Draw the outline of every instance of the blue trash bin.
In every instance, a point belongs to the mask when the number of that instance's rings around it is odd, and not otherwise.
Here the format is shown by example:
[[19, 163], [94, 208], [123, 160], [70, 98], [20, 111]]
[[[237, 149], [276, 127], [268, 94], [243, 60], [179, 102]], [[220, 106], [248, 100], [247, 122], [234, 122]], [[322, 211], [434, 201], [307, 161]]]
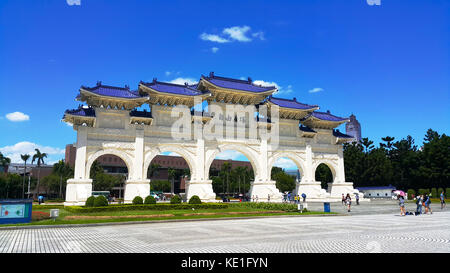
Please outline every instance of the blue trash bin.
[[324, 202], [324, 212], [330, 212], [330, 203], [328, 202]]

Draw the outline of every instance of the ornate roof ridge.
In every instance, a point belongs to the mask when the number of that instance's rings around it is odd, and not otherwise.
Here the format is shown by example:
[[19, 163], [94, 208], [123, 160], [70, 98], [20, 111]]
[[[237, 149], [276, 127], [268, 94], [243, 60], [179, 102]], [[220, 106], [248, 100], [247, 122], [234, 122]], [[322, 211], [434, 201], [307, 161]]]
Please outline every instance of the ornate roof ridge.
[[263, 88], [267, 88], [269, 90], [276, 89], [276, 86], [263, 86], [254, 84], [251, 78], [249, 76], [247, 80], [238, 79], [226, 77], [214, 75], [214, 72], [210, 72], [209, 76], [204, 76], [202, 73], [201, 78], [205, 78], [207, 80], [211, 79], [215, 79], [227, 81], [234, 82], [251, 85], [257, 87]]
[[315, 107], [320, 107], [317, 105], [313, 105], [300, 102], [296, 100], [296, 97], [295, 97], [292, 99], [281, 98], [272, 96], [273, 95], [270, 95], [267, 100], [270, 101], [270, 99], [282, 100], [292, 102], [296, 102], [296, 103], [308, 106]]
[[140, 81], [140, 84], [142, 84], [148, 87], [155, 84], [161, 84], [165, 85], [174, 86], [182, 88], [186, 88], [199, 93], [202, 93], [202, 91], [192, 87], [194, 85], [190, 85], [186, 83], [184, 84], [178, 84], [166, 82], [157, 81], [156, 78], [151, 82], [148, 82]]

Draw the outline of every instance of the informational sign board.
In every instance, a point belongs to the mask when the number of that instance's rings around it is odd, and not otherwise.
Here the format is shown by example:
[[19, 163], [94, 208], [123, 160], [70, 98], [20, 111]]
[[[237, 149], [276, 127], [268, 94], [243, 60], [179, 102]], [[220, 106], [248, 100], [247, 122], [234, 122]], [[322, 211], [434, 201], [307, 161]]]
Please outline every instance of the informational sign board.
[[0, 199], [0, 224], [26, 223], [28, 223], [31, 221], [32, 207], [32, 199]]

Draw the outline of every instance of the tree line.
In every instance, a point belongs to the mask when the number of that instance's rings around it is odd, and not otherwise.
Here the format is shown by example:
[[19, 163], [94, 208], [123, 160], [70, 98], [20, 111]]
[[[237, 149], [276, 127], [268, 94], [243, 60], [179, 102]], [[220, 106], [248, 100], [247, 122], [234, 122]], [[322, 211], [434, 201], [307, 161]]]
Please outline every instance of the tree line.
[[362, 138], [361, 143], [344, 143], [344, 156], [346, 180], [353, 182], [355, 187], [366, 186], [383, 186], [392, 185], [399, 189], [413, 189], [417, 190], [421, 188], [446, 188], [450, 187], [450, 137], [444, 134], [441, 135], [432, 129], [428, 129], [425, 135], [423, 146], [419, 147], [416, 145], [414, 139], [409, 135], [405, 138], [395, 141], [394, 137], [387, 136], [382, 138], [379, 147], [375, 147], [374, 142], [366, 138]]

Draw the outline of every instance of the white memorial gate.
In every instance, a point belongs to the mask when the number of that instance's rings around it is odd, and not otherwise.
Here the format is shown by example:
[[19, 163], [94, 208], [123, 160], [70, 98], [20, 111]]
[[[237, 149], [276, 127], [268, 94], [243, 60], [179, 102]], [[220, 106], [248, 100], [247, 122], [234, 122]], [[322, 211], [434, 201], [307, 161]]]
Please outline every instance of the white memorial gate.
[[[120, 157], [129, 169], [125, 187], [124, 201], [129, 203], [136, 195], [144, 198], [149, 195], [151, 182], [147, 177], [147, 170], [153, 158], [162, 152], [175, 152], [185, 159], [190, 169], [190, 176], [186, 186], [186, 198], [196, 195], [204, 202], [216, 202], [209, 174], [209, 169], [215, 157], [222, 151], [235, 150], [245, 155], [251, 163], [254, 173], [249, 196], [258, 196], [258, 201], [267, 201], [270, 195], [270, 202], [282, 202], [282, 195], [271, 179], [271, 169], [278, 158], [290, 158], [297, 166], [302, 177], [296, 186], [295, 195], [305, 193], [308, 199], [340, 199], [342, 193], [354, 194], [353, 183], [345, 181], [343, 150], [342, 143], [352, 138], [334, 129], [349, 119], [335, 116], [328, 112], [318, 112], [319, 106], [305, 104], [292, 100], [272, 97], [277, 88], [255, 85], [251, 79], [242, 80], [220, 77], [210, 73], [194, 85], [182, 85], [160, 82], [155, 79], [151, 83], [140, 82], [137, 92], [126, 87], [116, 87], [104, 85], [99, 81], [95, 87], [81, 87], [77, 99], [88, 104], [65, 112], [63, 121], [71, 123], [77, 132], [76, 155], [74, 178], [67, 181], [65, 205], [83, 205], [92, 192], [92, 180], [89, 176], [92, 163], [102, 155], [111, 154]], [[332, 170], [333, 182], [329, 184], [328, 192], [321, 188], [321, 181], [315, 181], [315, 170], [322, 162]], [[148, 103], [152, 111], [139, 111], [135, 108]], [[208, 110], [193, 111], [203, 104], [208, 104]]]

